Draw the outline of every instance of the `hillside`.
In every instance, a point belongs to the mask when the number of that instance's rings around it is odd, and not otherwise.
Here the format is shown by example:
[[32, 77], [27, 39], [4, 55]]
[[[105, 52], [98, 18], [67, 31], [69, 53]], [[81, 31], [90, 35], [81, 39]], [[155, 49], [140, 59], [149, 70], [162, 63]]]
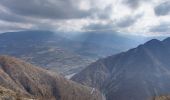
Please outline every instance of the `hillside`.
[[156, 95], [170, 94], [170, 61], [170, 38], [168, 38], [162, 41], [161, 41], [154, 39], [149, 41], [144, 44], [138, 46], [138, 47], [131, 49], [126, 52], [125, 52], [102, 59], [100, 59], [94, 63], [93, 63], [76, 75], [71, 79], [82, 84], [100, 89], [106, 96], [107, 100], [120, 100], [146, 100]]
[[[4, 88], [3, 89], [0, 93], [0, 98], [2, 93], [3, 94], [8, 96], [16, 97], [16, 95], [21, 95], [21, 97], [36, 98], [42, 100], [102, 100], [102, 97], [98, 91], [96, 90], [91, 93], [92, 90], [93, 89], [68, 80], [59, 75], [55, 74], [41, 68], [37, 67], [18, 59], [12, 57], [6, 56], [0, 56], [0, 86]], [[3, 90], [4, 91], [9, 91], [5, 94], [4, 94]], [[8, 89], [10, 90], [5, 90]]]
[[157, 96], [153, 99], [151, 100], [170, 100], [170, 96]]
[[0, 100], [31, 100], [29, 99], [40, 100], [38, 98], [34, 98], [30, 96], [28, 96], [21, 94], [15, 92], [11, 90], [0, 86]]

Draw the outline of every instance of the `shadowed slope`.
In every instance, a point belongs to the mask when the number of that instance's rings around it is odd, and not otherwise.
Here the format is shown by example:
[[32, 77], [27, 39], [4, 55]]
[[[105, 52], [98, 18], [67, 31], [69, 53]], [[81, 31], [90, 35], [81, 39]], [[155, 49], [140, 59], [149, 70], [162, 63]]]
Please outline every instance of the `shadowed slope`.
[[101, 59], [94, 63], [89, 66], [78, 74], [73, 77], [72, 79], [78, 82], [88, 86], [95, 87], [99, 89], [105, 93], [107, 100], [147, 100], [147, 98], [154, 97], [152, 96], [166, 94], [170, 93], [170, 39], [166, 39], [163, 41], [161, 41], [154, 39], [146, 43], [128, 51], [102, 59]]

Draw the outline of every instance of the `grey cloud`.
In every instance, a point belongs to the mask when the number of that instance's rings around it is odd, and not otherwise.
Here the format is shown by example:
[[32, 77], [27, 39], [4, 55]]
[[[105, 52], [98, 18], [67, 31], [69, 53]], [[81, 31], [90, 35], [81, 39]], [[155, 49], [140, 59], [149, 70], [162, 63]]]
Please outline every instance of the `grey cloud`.
[[147, 1], [145, 0], [123, 0], [123, 2], [124, 4], [129, 6], [130, 7], [134, 9], [135, 8], [139, 7], [142, 1]]
[[152, 27], [150, 30], [150, 32], [154, 32], [163, 33], [169, 33], [170, 31], [170, 23], [163, 23], [157, 26]]
[[131, 7], [134, 8], [138, 7], [139, 3], [140, 0], [127, 0], [123, 1], [127, 4], [129, 4], [127, 5]]
[[131, 16], [128, 16], [117, 22], [116, 25], [117, 27], [122, 28], [128, 27], [132, 25], [139, 19], [144, 15], [142, 14], [140, 14], [133, 17]]
[[1, 11], [0, 9], [0, 20], [6, 21], [9, 22], [18, 22], [16, 23], [24, 22], [28, 22], [29, 20], [28, 19], [18, 15], [7, 12]]
[[105, 7], [106, 8], [101, 11], [96, 11], [96, 16], [100, 19], [109, 19], [109, 18], [111, 14], [113, 5], [107, 5], [109, 6]]
[[[65, 23], [65, 21], [75, 19], [78, 20], [83, 20], [81, 19], [88, 21], [86, 25], [89, 24], [88, 26], [83, 26], [82, 30], [96, 30], [94, 31], [101, 30], [114, 30], [116, 31], [123, 30], [135, 24], [143, 15], [134, 15], [133, 11], [132, 11], [131, 15], [127, 16], [122, 14], [121, 18], [123, 19], [118, 20], [116, 20], [120, 18], [116, 18], [112, 19], [112, 17], [115, 14], [113, 10], [114, 4], [108, 4], [104, 6], [105, 8], [100, 9], [96, 3], [98, 3], [97, 0], [87, 0], [90, 1], [90, 8], [88, 11], [87, 9], [83, 10], [77, 7], [81, 5], [78, 2], [82, 0], [0, 0], [0, 21], [4, 22], [4, 24], [6, 23], [10, 23], [10, 24], [6, 24], [6, 26], [2, 25], [0, 25], [0, 30], [4, 31], [7, 30], [26, 30], [27, 28], [20, 26], [21, 25], [27, 25], [25, 24], [30, 25], [30, 29], [44, 30], [57, 30], [60, 26], [63, 21], [63, 28]], [[159, 5], [154, 8], [155, 4], [151, 4], [152, 8], [150, 8], [155, 10], [155, 14], [159, 16], [164, 15], [170, 14], [170, 0]], [[124, 4], [123, 6], [129, 7], [133, 10], [133, 9], [136, 10], [141, 4], [145, 2], [146, 3], [150, 2], [150, 0], [120, 0], [122, 1], [120, 2]], [[170, 28], [170, 24], [161, 24], [161, 25], [154, 27], [151, 28], [150, 31], [155, 32], [166, 32], [170, 31], [169, 26]], [[95, 24], [94, 25], [93, 21], [91, 22], [85, 19], [97, 20], [99, 22]], [[111, 21], [106, 24], [101, 24], [103, 20], [109, 21], [110, 20]], [[5, 10], [1, 10], [1, 6], [3, 6]], [[20, 25], [11, 25], [13, 24], [17, 24], [15, 23], [20, 24]], [[145, 17], [146, 12], [144, 12], [143, 11], [144, 15]], [[121, 4], [120, 7], [122, 6]]]
[[[90, 8], [92, 9], [86, 10], [82, 10], [78, 8], [79, 4], [77, 1], [75, 4], [75, 0], [0, 0], [0, 6], [3, 6], [5, 10], [6, 11], [4, 11], [0, 9], [0, 20], [1, 20], [13, 23], [23, 23], [27, 24], [28, 23], [33, 25], [35, 29], [47, 29], [52, 30], [54, 29], [54, 25], [51, 25], [47, 20], [47, 24], [45, 21], [45, 23], [41, 22], [43, 19], [47, 19], [51, 21], [55, 21], [56, 23], [62, 20], [77, 19], [81, 18], [85, 18], [89, 17], [91, 19], [109, 19], [110, 14], [112, 7], [112, 5], [111, 4], [106, 7], [102, 11], [100, 8], [100, 10], [95, 7]], [[106, 28], [112, 26], [106, 26], [102, 25], [104, 26], [100, 26], [100, 28], [104, 27]], [[94, 28], [96, 27], [92, 25], [87, 28]], [[95, 5], [92, 3], [97, 3], [95, 2], [89, 2], [93, 4], [90, 5]], [[58, 26], [55, 26], [55, 29], [57, 29]], [[9, 12], [4, 12], [7, 11]], [[98, 28], [99, 30], [99, 25]]]
[[90, 16], [92, 12], [90, 11], [83, 11], [79, 9], [78, 8], [74, 3], [76, 3], [71, 0], [1, 0], [0, 3], [4, 6], [6, 7], [14, 13], [25, 16], [30, 16], [40, 18], [50, 18], [61, 19], [76, 18], [80, 18]]
[[126, 18], [122, 20], [117, 23], [117, 26], [123, 28], [124, 27], [128, 27], [132, 25], [136, 22], [136, 20], [129, 17], [127, 18]]
[[0, 33], [12, 31], [18, 31], [25, 30], [29, 30], [29, 29], [21, 27], [23, 26], [17, 25], [6, 25], [2, 24], [1, 26], [0, 24]]
[[170, 1], [167, 1], [155, 7], [154, 10], [156, 15], [161, 16], [170, 14]]
[[120, 21], [111, 21], [106, 24], [96, 23], [95, 24], [93, 23], [89, 25], [84, 27], [83, 29], [86, 30], [116, 30], [122, 28], [126, 28], [132, 25], [139, 19], [144, 15], [142, 14], [140, 14], [133, 17], [134, 16], [128, 16], [124, 18], [119, 20]]
[[113, 28], [113, 24], [111, 23], [105, 24], [98, 23], [94, 24], [91, 24], [87, 26], [86, 26], [82, 29], [87, 30], [94, 30], [92, 31], [101, 30], [112, 30]]

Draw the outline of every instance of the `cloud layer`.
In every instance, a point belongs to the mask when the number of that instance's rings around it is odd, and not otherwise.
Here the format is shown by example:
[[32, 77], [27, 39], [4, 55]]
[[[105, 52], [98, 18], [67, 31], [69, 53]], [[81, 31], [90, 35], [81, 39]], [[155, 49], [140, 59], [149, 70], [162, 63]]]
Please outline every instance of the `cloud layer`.
[[98, 31], [111, 30], [129, 34], [136, 35], [142, 35], [146, 36], [153, 35], [161, 35], [168, 34], [170, 29], [170, 0], [0, 0], [0, 28], [1, 32], [11, 31], [26, 30], [41, 30], [62, 31], [71, 32], [94, 31]]

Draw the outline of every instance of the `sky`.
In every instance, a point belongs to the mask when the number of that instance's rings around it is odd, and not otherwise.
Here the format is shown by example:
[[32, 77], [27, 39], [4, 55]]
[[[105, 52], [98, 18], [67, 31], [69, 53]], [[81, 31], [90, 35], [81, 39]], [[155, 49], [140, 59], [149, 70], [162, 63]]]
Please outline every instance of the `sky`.
[[0, 0], [0, 32], [18, 31], [23, 30], [39, 30], [60, 31], [70, 33], [78, 33], [92, 31], [102, 32], [106, 31], [110, 31], [117, 32], [121, 34], [140, 36], [147, 36], [145, 37], [154, 36], [166, 36], [170, 34], [170, 0]]

